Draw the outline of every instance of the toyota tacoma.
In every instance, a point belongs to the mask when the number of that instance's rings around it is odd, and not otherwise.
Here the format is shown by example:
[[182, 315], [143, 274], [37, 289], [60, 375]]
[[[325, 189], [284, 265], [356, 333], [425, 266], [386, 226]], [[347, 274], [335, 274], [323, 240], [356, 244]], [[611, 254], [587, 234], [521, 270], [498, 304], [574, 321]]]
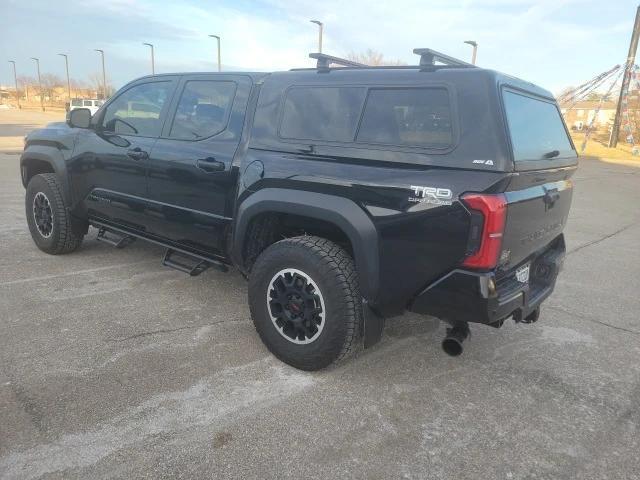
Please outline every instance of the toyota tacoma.
[[97, 239], [120, 248], [139, 238], [165, 247], [162, 264], [196, 276], [208, 268], [239, 270], [248, 280], [248, 302], [257, 333], [274, 356], [299, 369], [317, 370], [347, 357], [355, 350], [375, 344], [381, 335], [385, 319], [410, 311], [437, 317], [449, 324], [442, 346], [449, 355], [460, 355], [471, 322], [499, 328], [507, 318], [525, 324], [538, 320], [541, 303], [552, 293], [565, 253], [564, 231], [572, 198], [572, 177], [577, 167], [577, 154], [552, 93], [528, 82], [490, 70], [477, 67], [429, 49], [415, 49], [421, 61], [415, 66], [372, 67], [322, 54], [311, 54], [318, 66], [275, 73], [194, 73], [149, 75], [127, 84], [94, 113], [82, 108], [69, 111], [66, 122], [29, 133], [20, 160], [22, 181], [26, 191], [26, 217], [35, 245], [48, 254], [66, 254], [78, 249], [90, 226], [97, 228]]

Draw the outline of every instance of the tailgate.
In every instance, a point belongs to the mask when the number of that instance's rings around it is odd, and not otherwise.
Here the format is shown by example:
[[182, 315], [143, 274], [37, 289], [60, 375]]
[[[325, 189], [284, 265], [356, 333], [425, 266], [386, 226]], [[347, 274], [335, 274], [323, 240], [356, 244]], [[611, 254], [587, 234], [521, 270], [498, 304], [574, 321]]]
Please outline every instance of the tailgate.
[[553, 98], [542, 97], [525, 91], [504, 87], [503, 100], [514, 160], [515, 174], [505, 192], [507, 208], [499, 266], [503, 269], [515, 267], [531, 255], [539, 251], [562, 233], [566, 224], [572, 197], [573, 186], [570, 179], [577, 167], [577, 154], [564, 124], [558, 107]]
[[[539, 251], [547, 245], [562, 232], [566, 224], [571, 203], [573, 186], [569, 178], [575, 169], [564, 170], [560, 171], [532, 172], [523, 175], [509, 186], [512, 190], [505, 192], [507, 203], [507, 213], [502, 245], [502, 249], [499, 262], [502, 269], [508, 269], [517, 265], [534, 253]], [[519, 188], [532, 183], [538, 184]], [[559, 176], [565, 178], [557, 180]]]

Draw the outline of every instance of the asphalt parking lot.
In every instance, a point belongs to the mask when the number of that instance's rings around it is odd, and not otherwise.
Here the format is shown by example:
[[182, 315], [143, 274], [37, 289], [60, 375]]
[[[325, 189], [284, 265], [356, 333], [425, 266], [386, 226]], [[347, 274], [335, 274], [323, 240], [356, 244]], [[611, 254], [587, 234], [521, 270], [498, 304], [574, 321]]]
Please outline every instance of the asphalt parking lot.
[[[246, 283], [239, 274], [208, 271], [195, 279], [160, 266], [161, 248], [139, 242], [119, 251], [96, 241], [94, 229], [76, 254], [53, 257], [40, 252], [31, 241], [24, 217], [23, 190], [19, 180], [17, 153], [0, 153], [0, 477], [9, 479], [164, 478], [272, 478], [637, 479], [640, 468], [640, 253], [640, 163], [617, 164], [582, 158], [567, 235], [569, 253], [555, 293], [544, 305], [540, 321], [531, 326], [508, 323], [499, 330], [475, 325], [463, 356], [450, 359], [439, 347], [445, 328], [438, 320], [412, 315], [389, 320], [381, 343], [340, 367], [311, 374], [294, 370], [271, 357], [254, 332], [246, 303]], [[22, 127], [5, 122], [0, 131], [21, 134]]]

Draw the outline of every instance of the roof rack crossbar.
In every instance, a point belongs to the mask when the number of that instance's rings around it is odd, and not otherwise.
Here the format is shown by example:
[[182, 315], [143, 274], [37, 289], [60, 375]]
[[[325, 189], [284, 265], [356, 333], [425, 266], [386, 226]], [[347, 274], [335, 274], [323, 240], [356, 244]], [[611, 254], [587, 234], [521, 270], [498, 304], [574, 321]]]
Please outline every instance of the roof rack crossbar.
[[331, 64], [335, 64], [344, 66], [349, 67], [368, 67], [368, 65], [338, 57], [328, 55], [321, 53], [310, 53], [309, 57], [317, 60], [317, 69], [328, 69]]
[[438, 62], [445, 65], [464, 67], [475, 67], [475, 65], [471, 64], [439, 52], [428, 48], [414, 48], [413, 53], [420, 56], [420, 67], [433, 66]]

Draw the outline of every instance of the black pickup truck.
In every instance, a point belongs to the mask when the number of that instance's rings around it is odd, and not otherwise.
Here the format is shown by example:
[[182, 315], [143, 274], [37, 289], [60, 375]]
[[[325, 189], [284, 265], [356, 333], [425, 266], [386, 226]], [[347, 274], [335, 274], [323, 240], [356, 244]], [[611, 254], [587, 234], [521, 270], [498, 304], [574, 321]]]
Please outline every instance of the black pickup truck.
[[408, 310], [438, 317], [450, 324], [442, 347], [451, 355], [459, 355], [471, 321], [499, 328], [508, 317], [525, 324], [538, 320], [541, 302], [551, 294], [566, 251], [563, 233], [570, 206], [577, 155], [552, 94], [528, 82], [468, 64], [428, 49], [415, 49], [421, 60], [418, 66], [370, 67], [321, 54], [311, 54], [318, 67], [271, 73], [190, 73], [147, 76], [125, 85], [92, 116], [87, 109], [71, 110], [66, 121], [28, 134], [20, 161], [29, 230], [38, 248], [52, 255], [76, 251], [91, 225], [98, 230], [97, 239], [121, 248], [137, 238], [165, 246], [164, 265], [195, 275], [210, 267], [226, 270], [232, 265], [249, 279], [248, 300], [257, 332], [274, 355], [299, 369], [316, 370], [342, 359], [359, 347], [373, 345], [381, 335], [384, 319]]

